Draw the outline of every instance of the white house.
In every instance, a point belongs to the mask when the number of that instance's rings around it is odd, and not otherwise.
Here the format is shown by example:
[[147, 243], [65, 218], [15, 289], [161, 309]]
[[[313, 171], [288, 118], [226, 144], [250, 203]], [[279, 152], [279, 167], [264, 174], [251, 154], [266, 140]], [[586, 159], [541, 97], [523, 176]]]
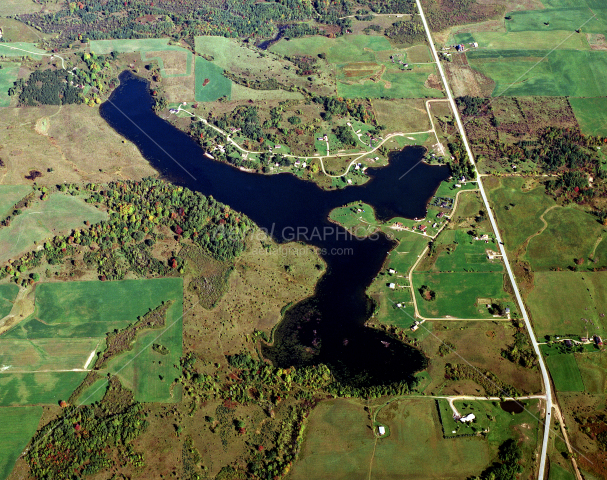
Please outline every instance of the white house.
[[395, 285], [396, 287], [395, 283], [390, 283], [389, 286], [390, 289], [395, 289]]
[[472, 413], [469, 414], [460, 418], [460, 422], [464, 423], [471, 422], [475, 419], [475, 415]]
[[386, 435], [385, 434], [385, 427], [383, 426], [379, 426], [378, 428], [378, 432], [380, 436]]

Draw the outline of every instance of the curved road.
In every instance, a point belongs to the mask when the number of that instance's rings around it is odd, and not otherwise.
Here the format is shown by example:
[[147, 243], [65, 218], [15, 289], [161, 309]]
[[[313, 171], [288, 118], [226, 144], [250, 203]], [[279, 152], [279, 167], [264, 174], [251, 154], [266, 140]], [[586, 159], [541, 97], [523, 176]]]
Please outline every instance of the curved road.
[[549, 375], [533, 330], [506, 253], [498, 227], [480, 177], [478, 173], [472, 152], [469, 145], [463, 125], [446, 77], [438, 56], [420, 0], [416, 0], [417, 7], [428, 38], [429, 45], [443, 83], [468, 156], [477, 174], [478, 186], [491, 222], [506, 269], [512, 285], [519, 308], [521, 312], [535, 352], [538, 358], [546, 395], [546, 418], [538, 474], [538, 480], [544, 480], [545, 474], [546, 456], [550, 431], [550, 425], [552, 409], [552, 395]]

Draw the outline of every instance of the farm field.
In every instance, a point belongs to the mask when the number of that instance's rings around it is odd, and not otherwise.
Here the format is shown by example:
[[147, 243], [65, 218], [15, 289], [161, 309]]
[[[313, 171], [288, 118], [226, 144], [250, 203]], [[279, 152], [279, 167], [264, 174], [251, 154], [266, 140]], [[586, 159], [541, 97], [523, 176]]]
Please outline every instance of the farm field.
[[[596, 15], [585, 2], [573, 3], [567, 2], [557, 6], [538, 11], [521, 11], [508, 13], [511, 19], [505, 22], [506, 27], [509, 32], [544, 31], [564, 30], [572, 32], [583, 27], [583, 32], [596, 33], [603, 33], [607, 27], [605, 15], [601, 10], [604, 9], [604, 3], [599, 5], [595, 4], [591, 8], [599, 7]], [[589, 3], [596, 3], [593, 0]]]
[[14, 301], [19, 291], [19, 287], [14, 284], [4, 284], [0, 286], [0, 319], [1, 319], [10, 313]]
[[[430, 75], [437, 76], [436, 68], [419, 52], [420, 46], [399, 49], [392, 46], [388, 39], [382, 36], [348, 35], [348, 36], [329, 39], [322, 37], [306, 37], [280, 41], [270, 47], [270, 51], [285, 56], [326, 54], [326, 59], [332, 66], [336, 73], [338, 95], [345, 98], [423, 98], [444, 97], [440, 90], [425, 85]], [[409, 55], [419, 64], [411, 65], [412, 70], [403, 70], [403, 64], [414, 61], [409, 59]]]
[[494, 80], [496, 84], [492, 96], [506, 95], [513, 96], [560, 96], [583, 97], [598, 97], [607, 95], [607, 88], [602, 80], [607, 74], [607, 51], [597, 51], [556, 50], [551, 52], [544, 50], [524, 50], [489, 50], [473, 51], [467, 54], [470, 65], [484, 75]]
[[569, 100], [580, 126], [582, 133], [590, 135], [607, 135], [607, 97], [596, 97], [592, 98], [571, 98]]
[[[415, 272], [413, 276], [413, 286], [419, 311], [422, 316], [431, 318], [448, 317], [467, 319], [491, 318], [485, 303], [479, 304], [478, 299], [486, 299], [508, 301], [509, 297], [503, 287], [503, 274], [497, 272], [491, 273], [479, 272], [433, 273]], [[424, 285], [435, 292], [436, 296], [435, 301], [428, 301], [423, 299], [418, 289]]]
[[503, 264], [500, 259], [493, 260], [489, 260], [487, 250], [496, 251], [498, 248], [493, 238], [487, 242], [483, 240], [476, 240], [465, 230], [459, 229], [457, 230], [445, 230], [438, 238], [436, 244], [442, 246], [449, 247], [450, 251], [442, 251], [437, 257], [433, 267], [431, 271], [446, 272], [504, 272]]
[[195, 97], [196, 101], [211, 102], [223, 97], [231, 98], [231, 90], [232, 82], [223, 75], [223, 69], [201, 57], [196, 57], [195, 67], [196, 71], [196, 82]]
[[[136, 321], [138, 317], [159, 306], [163, 301], [174, 300], [174, 304], [168, 309], [165, 328], [142, 333], [136, 340], [133, 349], [113, 359], [109, 365], [109, 371], [117, 374], [134, 390], [136, 399], [143, 401], [175, 401], [169, 390], [170, 382], [179, 374], [174, 370], [182, 353], [182, 278], [166, 278], [150, 280], [130, 280], [110, 282], [83, 282], [43, 283], [37, 286], [34, 314], [3, 335], [0, 341], [0, 358], [3, 365], [12, 367], [0, 373], [3, 388], [0, 405], [51, 403], [67, 398], [86, 375], [84, 368], [93, 351], [101, 351], [104, 347], [106, 333], [114, 329], [121, 329]], [[160, 343], [170, 350], [168, 355], [159, 355], [151, 349], [152, 343]]]
[[571, 35], [571, 31], [563, 30], [554, 30], [550, 31], [528, 31], [506, 32], [495, 32], [489, 31], [455, 34], [450, 37], [448, 44], [467, 43], [477, 42], [479, 46], [479, 51], [490, 50], [519, 50], [523, 51], [531, 46], [535, 49], [550, 50], [558, 45], [558, 49], [563, 50], [590, 50], [591, 48], [587, 40], [585, 35]]
[[89, 221], [93, 224], [107, 218], [107, 214], [84, 202], [84, 198], [71, 196], [60, 193], [51, 194], [47, 200], [35, 202], [20, 215], [14, 217], [9, 226], [0, 230], [0, 261], [5, 261], [12, 258], [16, 258], [19, 254], [31, 248], [35, 243], [60, 233], [67, 233], [72, 229], [82, 226], [85, 221]]
[[575, 354], [575, 359], [583, 381], [584, 387], [584, 391], [591, 394], [605, 394], [607, 391], [607, 355], [603, 352], [594, 352], [590, 353]]
[[548, 355], [545, 359], [556, 389], [560, 392], [580, 392], [584, 391], [584, 384], [574, 356], [570, 354], [560, 354], [556, 355]]
[[8, 43], [0, 43], [0, 56], [11, 57], [24, 57], [22, 56], [30, 57], [34, 59], [40, 59], [43, 57], [37, 54], [47, 54], [47, 52], [37, 47], [35, 43], [21, 42], [12, 42]]
[[9, 476], [14, 466], [17, 459], [21, 454], [37, 430], [39, 422], [42, 416], [42, 407], [5, 407], [0, 409], [0, 418], [2, 418], [2, 422], [0, 422], [0, 437], [2, 441], [0, 445], [0, 479], [4, 480]]
[[589, 335], [597, 334], [602, 336], [607, 334], [607, 317], [603, 316], [607, 311], [607, 277], [605, 272], [535, 272], [534, 277], [534, 287], [526, 298], [533, 318], [533, 324], [539, 338], [545, 335], [573, 335], [586, 336], [587, 330]]
[[501, 233], [503, 237], [506, 249], [510, 252], [514, 252], [532, 235], [538, 232], [544, 225], [540, 217], [547, 209], [556, 205], [555, 201], [545, 193], [545, 188], [541, 183], [524, 178], [509, 177], [493, 178], [487, 184], [488, 195], [493, 206]]
[[[456, 441], [444, 440], [434, 401], [430, 399], [415, 399], [394, 401], [378, 413], [377, 421], [386, 426], [390, 436], [376, 440], [370, 427], [370, 421], [361, 404], [352, 400], [338, 399], [323, 402], [317, 406], [310, 416], [299, 461], [292, 467], [292, 479], [324, 478], [341, 479], [367, 478], [370, 470], [372, 478], [392, 478], [400, 476], [405, 471], [410, 478], [421, 479], [448, 478], [459, 479], [478, 474], [490, 463], [492, 453], [488, 443], [474, 438], [466, 438]], [[436, 461], [429, 462], [427, 453], [431, 451]]]

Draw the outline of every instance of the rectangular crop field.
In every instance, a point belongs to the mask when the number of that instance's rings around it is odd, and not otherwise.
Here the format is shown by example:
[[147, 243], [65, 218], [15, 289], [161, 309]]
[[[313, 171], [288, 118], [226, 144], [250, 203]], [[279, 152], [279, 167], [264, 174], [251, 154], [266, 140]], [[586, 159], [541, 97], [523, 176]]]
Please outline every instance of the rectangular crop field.
[[196, 80], [195, 97], [196, 101], [209, 102], [214, 101], [224, 96], [231, 99], [231, 80], [224, 76], [222, 68], [208, 61], [201, 57], [196, 57], [195, 67], [196, 75], [195, 73]]
[[584, 391], [588, 393], [602, 395], [607, 392], [607, 355], [603, 352], [594, 352], [590, 353], [575, 354], [575, 358], [584, 384]]
[[604, 16], [600, 12], [595, 16], [594, 12], [583, 3], [585, 2], [579, 2], [574, 9], [572, 4], [565, 8], [556, 8], [540, 10], [522, 11], [509, 13], [510, 20], [506, 21], [506, 27], [509, 32], [518, 32], [533, 31], [544, 32], [558, 30], [573, 32], [581, 27], [583, 32], [600, 33], [604, 33], [607, 28]]
[[559, 354], [557, 355], [551, 355], [546, 357], [546, 362], [557, 391], [566, 392], [580, 392], [584, 391], [584, 384], [578, 367], [573, 354]]
[[590, 46], [585, 35], [571, 35], [571, 31], [557, 30], [552, 31], [528, 31], [506, 32], [475, 32], [471, 34], [463, 33], [454, 35], [449, 44], [477, 42], [480, 49], [507, 50], [524, 50], [529, 48], [551, 50], [558, 45], [558, 49], [579, 50], [590, 50]]
[[607, 135], [607, 97], [596, 97], [592, 98], [570, 98], [569, 100], [581, 129], [584, 134], [593, 135]]
[[[503, 274], [498, 272], [492, 273], [475, 272], [451, 273], [415, 273], [413, 275], [413, 285], [419, 311], [422, 316], [429, 318], [452, 317], [466, 319], [491, 318], [485, 304], [477, 304], [478, 298], [508, 300], [509, 298], [503, 288]], [[424, 300], [418, 289], [424, 285], [435, 292], [435, 301]]]
[[[460, 479], [477, 474], [489, 465], [491, 458], [489, 443], [473, 438], [463, 438], [456, 441], [443, 439], [442, 432], [434, 401], [429, 399], [402, 400], [394, 401], [379, 412], [376, 421], [385, 426], [389, 434], [380, 439], [375, 438], [362, 404], [352, 400], [338, 399], [321, 402], [310, 415], [300, 459], [293, 467], [291, 477], [296, 480], [314, 478], [348, 479], [363, 478], [400, 478], [405, 471], [408, 478], [441, 479]], [[429, 461], [430, 451], [433, 460]]]
[[4, 372], [0, 373], [0, 406], [9, 406], [51, 404], [57, 405], [62, 400], [67, 400], [71, 394], [84, 379], [88, 373], [84, 372], [69, 372], [8, 373]]
[[5, 407], [0, 409], [0, 438], [2, 438], [0, 445], [0, 479], [4, 480], [9, 476], [14, 467], [15, 463], [37, 430], [40, 419], [42, 415], [42, 407]]
[[472, 67], [496, 82], [492, 96], [506, 95], [511, 96], [553, 96], [598, 97], [607, 95], [607, 87], [602, 79], [607, 75], [607, 55], [606, 51], [546, 50], [524, 50], [487, 50], [470, 52], [467, 56]]
[[[141, 333], [136, 339], [133, 349], [115, 358], [109, 365], [109, 370], [120, 375], [128, 387], [133, 388], [138, 401], [175, 401], [169, 390], [172, 381], [179, 373], [173, 365], [178, 365], [182, 352], [183, 283], [181, 278], [163, 278], [150, 280], [130, 280], [111, 282], [83, 282], [43, 283], [37, 286], [34, 314], [3, 335], [0, 340], [0, 364], [11, 367], [0, 372], [0, 405], [51, 403], [67, 398], [86, 375], [85, 367], [93, 352], [104, 349], [106, 332], [126, 327], [165, 301], [174, 301], [167, 314], [165, 327]], [[152, 350], [153, 343], [161, 344], [169, 350], [169, 354], [161, 355]], [[87, 368], [91, 368], [93, 363], [89, 361]]]
[[107, 214], [91, 205], [84, 202], [83, 198], [71, 196], [59, 193], [54, 193], [46, 201], [38, 201], [13, 219], [10, 225], [0, 230], [0, 261], [5, 261], [11, 258], [15, 258], [21, 253], [32, 248], [33, 244], [61, 232], [67, 233], [72, 229], [83, 225], [84, 221], [89, 221], [93, 224], [107, 218]]

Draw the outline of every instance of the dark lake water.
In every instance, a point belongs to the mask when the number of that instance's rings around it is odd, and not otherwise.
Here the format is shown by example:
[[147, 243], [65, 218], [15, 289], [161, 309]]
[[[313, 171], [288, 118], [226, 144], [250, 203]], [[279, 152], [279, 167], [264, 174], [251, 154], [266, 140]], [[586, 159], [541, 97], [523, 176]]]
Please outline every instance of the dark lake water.
[[128, 72], [120, 74], [121, 84], [100, 109], [101, 116], [120, 134], [137, 145], [144, 157], [169, 181], [213, 197], [250, 217], [257, 225], [268, 230], [278, 242], [297, 240], [320, 247], [328, 269], [318, 284], [313, 297], [291, 308], [275, 332], [275, 345], [263, 349], [263, 354], [282, 367], [324, 363], [330, 365], [340, 380], [354, 384], [381, 384], [410, 379], [413, 373], [424, 367], [426, 359], [417, 350], [363, 325], [371, 314], [372, 302], [364, 292], [380, 270], [388, 252], [395, 245], [383, 235], [363, 240], [357, 239], [327, 220], [331, 209], [359, 199], [374, 206], [378, 218], [385, 219], [400, 216], [411, 218], [424, 216], [428, 202], [440, 183], [450, 175], [447, 168], [419, 163], [424, 151], [422, 147], [410, 147], [391, 156], [389, 166], [367, 171], [372, 178], [366, 185], [335, 191], [325, 191], [290, 174], [263, 175], [244, 172], [223, 163], [213, 161], [205, 157], [201, 148], [193, 139], [154, 114], [148, 83]]

